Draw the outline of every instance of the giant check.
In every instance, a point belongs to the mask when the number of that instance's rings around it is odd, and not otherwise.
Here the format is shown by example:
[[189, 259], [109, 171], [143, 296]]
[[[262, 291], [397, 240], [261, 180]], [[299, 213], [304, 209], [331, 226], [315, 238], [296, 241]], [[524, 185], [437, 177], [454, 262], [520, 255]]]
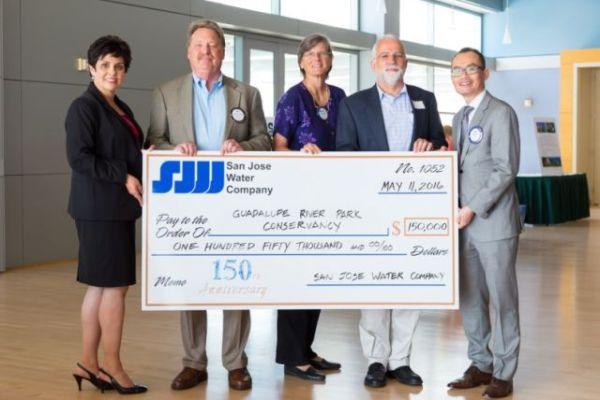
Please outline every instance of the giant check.
[[215, 153], [202, 153], [197, 157], [184, 157], [172, 152], [144, 152], [144, 197], [142, 263], [142, 307], [146, 310], [273, 308], [418, 308], [454, 309], [458, 307], [458, 237], [455, 215], [457, 208], [457, 172], [454, 152], [404, 153], [327, 153], [319, 155], [292, 153], [239, 153], [223, 157]]

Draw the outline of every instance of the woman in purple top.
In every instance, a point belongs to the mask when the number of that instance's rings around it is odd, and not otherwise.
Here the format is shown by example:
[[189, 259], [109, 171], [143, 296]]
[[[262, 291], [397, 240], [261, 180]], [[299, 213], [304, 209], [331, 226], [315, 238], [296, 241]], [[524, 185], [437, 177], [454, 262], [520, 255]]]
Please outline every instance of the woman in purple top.
[[[342, 89], [325, 83], [332, 66], [332, 50], [327, 38], [319, 34], [312, 34], [303, 39], [298, 50], [298, 64], [304, 77], [303, 81], [289, 89], [278, 102], [274, 127], [274, 150], [279, 151], [298, 150], [313, 154], [323, 151], [335, 151], [335, 132], [339, 103], [346, 95]], [[276, 362], [284, 365], [284, 374], [316, 382], [325, 382], [325, 375], [316, 370], [340, 370], [340, 363], [330, 362], [320, 357], [311, 349], [320, 313], [320, 310], [278, 310]]]
[[339, 103], [346, 95], [343, 89], [325, 83], [332, 66], [332, 60], [333, 56], [328, 39], [320, 34], [314, 34], [307, 37], [301, 42], [298, 53], [298, 63], [304, 77], [303, 81], [292, 87], [282, 96], [278, 103], [274, 123], [274, 150], [279, 151], [298, 150], [311, 153], [335, 150], [335, 132]]

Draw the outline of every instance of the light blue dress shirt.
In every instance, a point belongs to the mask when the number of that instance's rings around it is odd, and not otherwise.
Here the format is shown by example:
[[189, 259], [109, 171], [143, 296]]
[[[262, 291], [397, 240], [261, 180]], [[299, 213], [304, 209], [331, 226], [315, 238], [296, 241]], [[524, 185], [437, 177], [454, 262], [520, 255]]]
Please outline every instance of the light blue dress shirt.
[[199, 150], [210, 151], [216, 151], [221, 149], [224, 134], [226, 117], [226, 106], [225, 91], [223, 85], [223, 74], [218, 80], [214, 82], [210, 91], [207, 90], [206, 81], [200, 79], [193, 75], [193, 112], [194, 132], [197, 146]]
[[400, 93], [395, 97], [385, 93], [377, 86], [379, 94], [389, 149], [391, 151], [408, 151], [410, 150], [413, 133], [414, 121], [414, 116], [410, 98], [405, 84]]

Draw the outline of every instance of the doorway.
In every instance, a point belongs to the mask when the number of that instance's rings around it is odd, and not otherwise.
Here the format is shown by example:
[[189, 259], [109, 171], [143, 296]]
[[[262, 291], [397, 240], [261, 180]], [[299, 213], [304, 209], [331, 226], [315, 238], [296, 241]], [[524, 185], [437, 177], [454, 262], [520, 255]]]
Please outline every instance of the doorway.
[[576, 140], [576, 159], [575, 172], [585, 173], [587, 176], [590, 199], [590, 203], [595, 206], [600, 206], [600, 66], [587, 66], [577, 68], [576, 92], [576, 130], [575, 134]]
[[272, 135], [274, 117], [278, 99], [289, 87], [291, 80], [295, 83], [301, 79], [299, 71], [292, 77], [293, 71], [298, 71], [296, 66], [295, 70], [290, 66], [293, 58], [295, 67], [295, 45], [290, 43], [260, 39], [252, 37], [244, 38], [243, 60], [244, 60], [243, 80], [258, 89], [261, 95], [263, 108], [269, 131]]
[[[256, 87], [260, 93], [268, 130], [272, 135], [274, 116], [278, 100], [290, 87], [302, 81], [303, 77], [299, 69], [297, 55], [299, 40], [294, 40], [283, 38], [276, 38], [248, 32], [226, 31], [226, 49], [222, 69], [224, 74]], [[358, 54], [356, 50], [334, 48], [333, 68], [329, 75], [328, 83], [340, 87], [349, 95], [355, 92], [358, 88]]]

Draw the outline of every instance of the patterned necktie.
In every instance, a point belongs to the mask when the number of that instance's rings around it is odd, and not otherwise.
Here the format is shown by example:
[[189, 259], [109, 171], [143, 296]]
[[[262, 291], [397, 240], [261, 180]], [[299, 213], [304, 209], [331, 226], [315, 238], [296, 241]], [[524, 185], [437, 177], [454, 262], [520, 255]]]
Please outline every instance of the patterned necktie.
[[466, 139], [464, 138], [467, 136], [467, 132], [469, 124], [469, 116], [471, 112], [472, 112], [474, 108], [470, 106], [466, 105], [463, 110], [463, 114], [461, 122], [461, 128], [459, 144], [460, 145], [459, 150], [461, 153]]

